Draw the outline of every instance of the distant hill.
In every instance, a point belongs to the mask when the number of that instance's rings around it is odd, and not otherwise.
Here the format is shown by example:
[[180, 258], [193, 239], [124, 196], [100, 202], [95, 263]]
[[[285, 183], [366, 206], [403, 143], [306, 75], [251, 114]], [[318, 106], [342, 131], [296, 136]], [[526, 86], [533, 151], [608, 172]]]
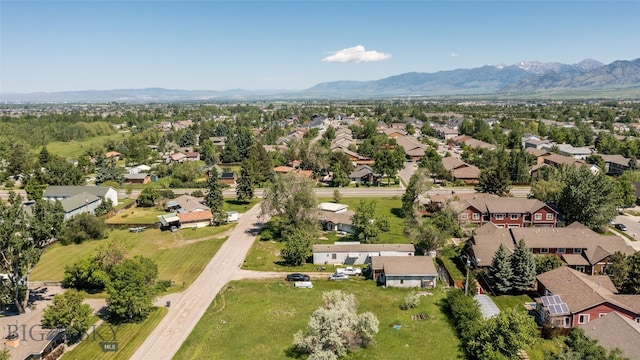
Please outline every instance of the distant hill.
[[634, 94], [640, 94], [640, 58], [631, 61], [619, 60], [606, 65], [594, 60], [588, 59], [575, 64], [545, 63], [534, 61], [524, 61], [511, 65], [496, 65], [467, 69], [460, 69], [430, 73], [410, 72], [377, 80], [365, 81], [338, 81], [321, 83], [305, 90], [269, 90], [253, 91], [238, 89], [221, 91], [213, 90], [201, 90], [193, 91], [156, 88], [138, 89], [102, 90], [20, 94], [0, 94], [0, 101], [7, 102], [123, 102], [222, 101], [293, 99], [346, 99], [415, 96], [497, 95], [504, 96], [530, 94], [558, 94], [573, 92], [581, 93], [615, 91], [630, 91]]

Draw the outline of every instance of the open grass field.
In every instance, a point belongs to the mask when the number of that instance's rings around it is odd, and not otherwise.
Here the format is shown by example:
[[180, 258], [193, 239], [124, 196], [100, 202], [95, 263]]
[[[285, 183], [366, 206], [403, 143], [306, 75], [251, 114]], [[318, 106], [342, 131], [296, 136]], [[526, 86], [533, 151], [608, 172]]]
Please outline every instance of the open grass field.
[[[104, 323], [95, 329], [101, 335], [91, 335], [80, 343], [76, 348], [69, 352], [64, 354], [62, 360], [97, 360], [120, 359], [128, 359], [137, 349], [167, 313], [167, 308], [155, 308], [146, 320], [140, 323], [116, 325], [112, 325], [116, 333], [115, 340], [113, 333], [108, 324]], [[118, 352], [103, 352], [99, 344], [102, 341], [115, 341], [118, 343]]]
[[187, 287], [194, 281], [227, 238], [230, 231], [235, 225], [229, 224], [219, 227], [209, 227], [198, 229], [184, 229], [174, 233], [152, 229], [139, 233], [131, 233], [126, 230], [109, 230], [109, 239], [87, 242], [80, 244], [63, 246], [59, 244], [55, 244], [47, 248], [31, 275], [31, 281], [62, 281], [65, 267], [92, 255], [99, 246], [107, 244], [109, 240], [121, 242], [128, 248], [130, 256], [143, 255], [158, 262], [159, 280], [172, 280], [177, 285], [168, 291], [177, 291], [182, 289], [183, 281]]
[[[243, 265], [243, 269], [267, 271], [315, 271], [317, 266], [312, 264], [307, 264], [297, 267], [288, 266], [281, 264], [281, 259], [279, 255], [284, 245], [283, 242], [270, 240], [266, 241], [261, 241], [259, 236], [248, 253]], [[379, 240], [380, 243], [405, 243], [409, 242], [403, 234], [404, 219], [398, 216], [401, 205], [401, 199], [395, 198], [376, 198], [377, 205], [376, 210], [379, 215], [386, 216], [389, 220], [390, 226], [390, 230], [380, 235]], [[339, 238], [332, 233], [327, 233], [317, 240], [316, 244], [332, 244], [337, 240], [354, 240], [350, 236]], [[348, 205], [350, 210], [355, 210], [360, 202], [361, 198], [342, 198], [340, 203]], [[332, 202], [332, 199], [326, 198], [321, 198], [318, 202]]]
[[[46, 146], [49, 153], [68, 158], [77, 158], [85, 153], [87, 149], [100, 146], [109, 140], [120, 140], [130, 136], [130, 133], [114, 133], [116, 134], [98, 136], [81, 141], [63, 142], [58, 141], [50, 142]], [[33, 151], [34, 155], [36, 155], [41, 151], [41, 147]]]
[[160, 210], [154, 207], [147, 208], [139, 207], [134, 207], [106, 220], [107, 224], [153, 224], [158, 222], [158, 216], [167, 214], [167, 211]]
[[[354, 351], [348, 359], [460, 359], [459, 344], [452, 328], [439, 307], [439, 302], [446, 295], [438, 290], [433, 290], [434, 296], [423, 296], [418, 307], [407, 311], [400, 310], [399, 306], [409, 290], [377, 287], [371, 280], [353, 279], [345, 282], [314, 281], [314, 289], [298, 289], [282, 280], [250, 281], [232, 282], [218, 295], [173, 359], [288, 359], [287, 351], [292, 345], [294, 332], [305, 330], [312, 312], [322, 305], [322, 292], [337, 289], [354, 294], [359, 304], [359, 312], [372, 311], [380, 320], [379, 331], [373, 345], [366, 349]], [[412, 320], [410, 316], [419, 313], [427, 314], [427, 320]], [[399, 330], [394, 329], [393, 325], [401, 325]]]

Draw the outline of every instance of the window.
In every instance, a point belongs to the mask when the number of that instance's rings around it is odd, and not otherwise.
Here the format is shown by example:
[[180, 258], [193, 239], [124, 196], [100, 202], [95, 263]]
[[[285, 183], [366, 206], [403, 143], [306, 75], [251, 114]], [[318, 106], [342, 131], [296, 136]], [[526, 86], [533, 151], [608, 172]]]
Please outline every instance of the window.
[[497, 220], [503, 220], [505, 216], [505, 214], [494, 214], [494, 218]]
[[556, 252], [562, 254], [566, 253], [566, 248], [558, 248]]
[[578, 254], [582, 253], [582, 249], [580, 248], [574, 248], [573, 251], [574, 254]]
[[578, 323], [580, 324], [584, 324], [588, 323], [590, 319], [590, 315], [588, 314], [580, 314], [578, 317]]
[[544, 254], [548, 254], [549, 252], [549, 248], [541, 248], [540, 251], [540, 253]]
[[404, 280], [402, 279], [400, 279], [400, 284], [404, 284]]
[[584, 273], [585, 271], [585, 266], [576, 266], [576, 271], [578, 271]]
[[473, 213], [472, 218], [474, 220], [479, 220], [480, 218], [480, 214], [478, 213]]
[[513, 220], [517, 220], [519, 218], [519, 214], [509, 214], [510, 219]]
[[640, 317], [636, 317], [635, 320], [637, 323], [640, 323]]
[[540, 213], [535, 213], [534, 218], [536, 220], [542, 220], [542, 214]]
[[554, 214], [552, 213], [547, 213], [546, 216], [546, 220], [553, 220], [554, 218]]
[[332, 255], [331, 253], [332, 259], [335, 259], [333, 260], [337, 259], [337, 254], [333, 253]]
[[461, 215], [461, 219], [465, 220], [468, 219], [468, 213], [462, 213]]

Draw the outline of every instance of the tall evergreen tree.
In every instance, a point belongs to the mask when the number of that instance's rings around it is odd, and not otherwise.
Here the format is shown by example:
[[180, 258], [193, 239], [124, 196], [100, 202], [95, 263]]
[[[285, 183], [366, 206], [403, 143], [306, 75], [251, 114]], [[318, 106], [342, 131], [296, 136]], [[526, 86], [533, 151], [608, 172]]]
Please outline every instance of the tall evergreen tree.
[[210, 208], [214, 218], [214, 221], [219, 224], [226, 222], [226, 215], [223, 210], [223, 206], [224, 200], [222, 190], [222, 185], [219, 180], [217, 170], [214, 166], [209, 173], [209, 177], [207, 180], [207, 184], [208, 192], [205, 197], [205, 204]]
[[494, 288], [498, 293], [503, 294], [508, 293], [512, 288], [512, 279], [513, 275], [511, 261], [503, 244], [500, 244], [499, 248], [492, 260], [489, 270], [489, 279]]
[[254, 195], [253, 188], [253, 182], [246, 162], [243, 162], [240, 172], [240, 176], [237, 182], [236, 193], [238, 201], [247, 203], [252, 199]]
[[517, 292], [523, 292], [530, 289], [535, 281], [536, 275], [535, 260], [530, 250], [522, 238], [518, 243], [511, 257], [512, 275], [511, 282], [513, 290]]

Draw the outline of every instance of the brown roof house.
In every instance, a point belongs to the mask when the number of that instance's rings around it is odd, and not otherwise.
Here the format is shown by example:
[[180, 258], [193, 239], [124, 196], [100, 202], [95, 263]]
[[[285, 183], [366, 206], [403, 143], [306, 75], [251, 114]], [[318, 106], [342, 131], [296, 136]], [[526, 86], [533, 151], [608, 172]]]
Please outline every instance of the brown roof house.
[[211, 210], [205, 210], [203, 211], [197, 211], [186, 213], [179, 213], [178, 212], [176, 216], [180, 219], [180, 228], [197, 228], [204, 227], [208, 226], [212, 224], [213, 216]]
[[473, 165], [468, 164], [461, 160], [457, 158], [453, 157], [444, 157], [442, 161], [443, 166], [447, 172], [449, 172], [454, 180], [460, 180], [468, 184], [476, 184], [478, 181], [480, 173], [480, 169]]
[[616, 349], [622, 350], [622, 356], [631, 360], [640, 360], [640, 323], [620, 314], [616, 312], [610, 312], [604, 316], [591, 320], [587, 325], [582, 327], [586, 336], [597, 341], [598, 345], [602, 346], [609, 351]]
[[410, 288], [414, 287], [429, 288], [435, 287], [438, 274], [432, 256], [415, 256], [409, 257], [387, 256], [377, 256], [371, 258], [371, 267], [373, 271], [374, 278], [380, 284], [389, 287], [397, 287]]
[[545, 323], [557, 327], [570, 328], [580, 326], [589, 327], [591, 321], [605, 316], [610, 313], [614, 312], [633, 321], [640, 322], [640, 295], [629, 295], [619, 294], [608, 276], [604, 275], [590, 276], [566, 267], [561, 267], [537, 276], [538, 287], [537, 292], [541, 297], [536, 300], [536, 318], [539, 323]]

